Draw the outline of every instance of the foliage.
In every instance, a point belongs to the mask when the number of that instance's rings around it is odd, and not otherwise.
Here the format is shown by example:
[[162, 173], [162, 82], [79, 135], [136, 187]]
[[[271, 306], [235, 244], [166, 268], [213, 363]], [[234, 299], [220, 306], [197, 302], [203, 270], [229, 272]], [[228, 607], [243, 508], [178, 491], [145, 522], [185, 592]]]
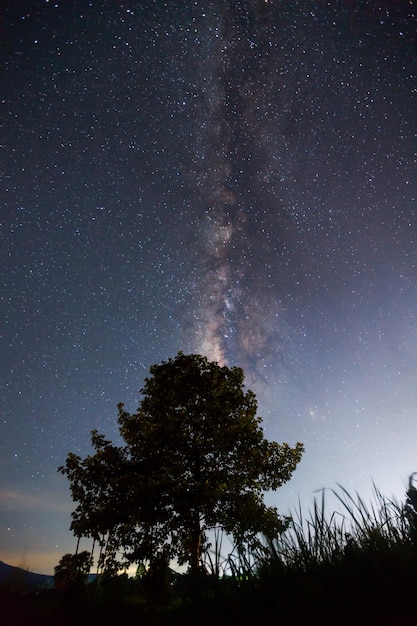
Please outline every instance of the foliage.
[[[190, 575], [170, 572], [168, 582], [164, 562], [160, 563], [162, 570], [148, 568], [141, 564], [136, 579], [128, 579], [126, 575], [96, 578], [79, 600], [71, 596], [71, 603], [60, 602], [61, 595], [38, 594], [25, 597], [28, 602], [27, 615], [16, 620], [16, 614], [23, 604], [23, 596], [15, 606], [7, 623], [94, 623], [107, 624], [135, 622], [150, 626], [169, 624], [232, 624], [311, 624], [315, 626], [342, 626], [380, 624], [384, 626], [417, 624], [415, 582], [417, 574], [417, 543], [413, 526], [415, 492], [411, 476], [405, 504], [385, 497], [375, 487], [373, 500], [368, 504], [357, 494], [352, 495], [344, 488], [323, 491], [305, 516], [300, 505], [294, 513], [294, 519], [285, 532], [265, 542], [263, 549], [249, 544], [235, 546], [229, 556], [222, 556], [222, 542], [226, 540], [220, 527], [214, 535], [212, 547], [205, 554], [205, 575], [199, 615], [196, 620], [195, 607], [190, 601]], [[328, 492], [336, 497], [336, 510], [329, 509]], [[4, 606], [13, 596], [8, 590], [1, 598]], [[163, 596], [169, 583], [169, 595]]]
[[123, 548], [126, 559], [131, 562], [149, 561], [167, 564], [174, 557], [181, 563], [189, 562], [194, 573], [198, 572], [202, 553], [207, 547], [207, 531], [219, 527], [232, 536], [238, 546], [259, 544], [259, 532], [273, 538], [285, 528], [287, 520], [280, 517], [275, 507], [267, 507], [263, 501], [263, 491], [276, 489], [290, 478], [302, 455], [303, 447], [299, 442], [293, 449], [288, 445], [268, 441], [264, 438], [254, 393], [243, 388], [244, 373], [240, 368], [223, 367], [198, 355], [185, 355], [180, 352], [175, 358], [153, 366], [142, 390], [143, 398], [136, 413], [130, 414], [119, 404], [120, 433], [126, 445], [118, 449], [95, 431], [91, 434], [95, 454], [84, 459], [70, 453], [64, 466], [58, 469], [69, 478], [73, 498], [78, 504], [73, 516], [71, 528], [76, 536], [89, 536], [101, 541], [103, 567], [117, 567], [116, 552]]
[[394, 499], [387, 499], [374, 485], [374, 499], [367, 505], [358, 493], [354, 497], [343, 487], [339, 485], [339, 491], [330, 490], [340, 507], [330, 515], [327, 515], [324, 489], [319, 501], [315, 500], [309, 517], [305, 518], [300, 505], [293, 517], [289, 529], [269, 543], [270, 552], [284, 567], [306, 571], [312, 568], [341, 561], [346, 562], [355, 554], [381, 554], [383, 550], [390, 550], [410, 541], [410, 525], [407, 521], [404, 507]]
[[336, 510], [329, 515], [326, 510], [325, 491], [319, 500], [315, 500], [309, 515], [305, 519], [300, 505], [288, 530], [268, 543], [269, 555], [264, 561], [259, 571], [260, 585], [264, 597], [269, 596], [273, 590], [280, 589], [280, 610], [289, 611], [292, 606], [307, 607], [318, 616], [321, 609], [325, 608], [325, 614], [320, 616], [322, 623], [340, 623], [338, 613], [342, 605], [349, 605], [350, 613], [346, 613], [346, 623], [401, 623], [398, 615], [414, 613], [414, 594], [412, 582], [417, 574], [417, 544], [408, 517], [407, 508], [394, 499], [385, 498], [374, 485], [373, 499], [368, 505], [358, 494], [352, 495], [340, 485], [338, 490], [329, 490], [336, 499]]
[[60, 466], [59, 470], [70, 478], [70, 487], [73, 500], [79, 503], [72, 515], [71, 529], [77, 537], [85, 536], [97, 539], [115, 525], [119, 514], [115, 506], [118, 496], [121, 492], [120, 480], [123, 475], [124, 465], [123, 450], [115, 447], [94, 429], [90, 441], [97, 452], [92, 456], [88, 456], [83, 460], [73, 453], [68, 453], [65, 468]]
[[75, 594], [80, 592], [86, 584], [91, 565], [91, 557], [89, 551], [84, 551], [77, 554], [72, 554], [68, 553], [63, 556], [58, 564], [55, 568], [55, 572], [54, 581], [56, 590], [65, 594]]
[[416, 474], [417, 473], [413, 473], [409, 478], [409, 482], [408, 489], [406, 495], [406, 501], [404, 509], [404, 514], [409, 526], [410, 537], [417, 545], [417, 488], [414, 486], [413, 481]]

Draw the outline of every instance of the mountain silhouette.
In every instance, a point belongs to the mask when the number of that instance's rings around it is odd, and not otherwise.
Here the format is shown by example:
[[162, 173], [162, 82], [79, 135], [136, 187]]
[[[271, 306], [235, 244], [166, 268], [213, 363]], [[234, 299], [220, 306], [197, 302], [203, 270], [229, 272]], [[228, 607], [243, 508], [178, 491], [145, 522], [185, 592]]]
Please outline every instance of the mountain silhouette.
[[0, 586], [6, 586], [10, 588], [17, 588], [32, 589], [38, 587], [53, 587], [54, 583], [54, 575], [45, 575], [34, 573], [19, 567], [12, 566], [0, 561]]

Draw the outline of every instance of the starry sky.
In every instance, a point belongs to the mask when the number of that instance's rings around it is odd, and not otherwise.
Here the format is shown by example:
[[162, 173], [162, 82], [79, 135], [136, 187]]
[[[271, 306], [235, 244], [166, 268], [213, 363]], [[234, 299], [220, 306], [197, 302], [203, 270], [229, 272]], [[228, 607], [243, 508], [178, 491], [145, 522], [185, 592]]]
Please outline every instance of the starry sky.
[[133, 412], [138, 406], [142, 384], [150, 366], [183, 351], [204, 354], [219, 363], [244, 367], [248, 386], [256, 392], [268, 439], [305, 443], [306, 452], [291, 482], [266, 499], [286, 514], [299, 499], [307, 510], [317, 490], [339, 484], [368, 498], [374, 481], [383, 493], [403, 498], [407, 477], [417, 469], [417, 173], [417, 5], [411, 0], [316, 0], [155, 0], [133, 1], [7, 0], [1, 10], [1, 110], [0, 355], [0, 560], [50, 574], [62, 555], [76, 548], [69, 528], [72, 503], [66, 478], [56, 472], [70, 450], [84, 456], [91, 452], [89, 434], [94, 427], [118, 443], [117, 402]]

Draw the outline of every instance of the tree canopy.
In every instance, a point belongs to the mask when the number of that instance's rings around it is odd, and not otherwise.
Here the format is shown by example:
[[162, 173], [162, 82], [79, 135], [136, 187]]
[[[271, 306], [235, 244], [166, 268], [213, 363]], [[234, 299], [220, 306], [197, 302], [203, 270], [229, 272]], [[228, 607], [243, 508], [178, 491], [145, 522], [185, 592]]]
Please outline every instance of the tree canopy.
[[82, 459], [70, 452], [64, 465], [58, 469], [69, 478], [73, 499], [79, 504], [73, 514], [71, 528], [76, 536], [90, 536], [106, 544], [105, 558], [113, 564], [116, 551], [122, 551], [129, 562], [175, 558], [181, 563], [189, 563], [193, 572], [197, 573], [208, 530], [220, 527], [238, 543], [255, 541], [260, 532], [273, 537], [283, 529], [285, 522], [276, 509], [265, 505], [263, 495], [266, 490], [274, 490], [290, 479], [303, 453], [303, 446], [300, 442], [293, 447], [268, 441], [264, 437], [254, 392], [244, 389], [244, 374], [241, 368], [220, 366], [199, 355], [179, 353], [175, 358], [153, 366], [141, 392], [143, 396], [136, 413], [129, 414], [122, 403], [118, 405], [120, 433], [126, 445], [117, 448], [96, 431], [91, 434], [95, 454]]

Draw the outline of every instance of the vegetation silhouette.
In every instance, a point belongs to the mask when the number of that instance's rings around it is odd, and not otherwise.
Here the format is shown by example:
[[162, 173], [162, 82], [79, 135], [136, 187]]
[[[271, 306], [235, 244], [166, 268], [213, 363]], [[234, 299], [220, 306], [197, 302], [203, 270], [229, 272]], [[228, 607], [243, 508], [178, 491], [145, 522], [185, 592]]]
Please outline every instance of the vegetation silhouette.
[[[140, 566], [136, 577], [128, 578], [126, 574], [96, 577], [94, 581], [86, 585], [83, 593], [67, 602], [58, 592], [52, 590], [18, 596], [0, 591], [5, 622], [22, 625], [87, 624], [141, 623], [145, 626], [179, 624], [183, 626], [238, 623], [246, 626], [258, 624], [313, 625], [347, 625], [410, 626], [417, 624], [417, 611], [414, 586], [417, 574], [417, 548], [412, 505], [416, 492], [411, 475], [404, 504], [386, 497], [374, 486], [374, 499], [368, 504], [357, 494], [352, 495], [342, 487], [322, 492], [306, 515], [299, 506], [286, 530], [273, 538], [266, 538], [256, 546], [237, 546], [226, 556], [222, 555], [222, 530], [218, 532], [211, 549], [206, 551], [201, 568], [205, 594], [199, 599], [203, 609], [196, 620], [195, 608], [189, 594], [189, 574], [180, 574], [171, 570], [165, 571], [165, 594], [161, 594], [161, 584], [154, 585], [153, 575]], [[338, 503], [337, 510], [326, 512], [326, 495], [328, 491], [335, 495]]]
[[84, 590], [88, 577], [92, 563], [92, 558], [90, 552], [86, 551], [82, 551], [75, 554], [65, 554], [61, 559], [59, 563], [55, 568], [54, 585], [56, 590], [67, 597], [74, 597]]
[[194, 583], [200, 578], [202, 557], [208, 546], [208, 533], [219, 527], [232, 537], [237, 545], [256, 547], [261, 534], [272, 538], [286, 527], [287, 520], [279, 515], [275, 507], [267, 507], [263, 500], [263, 491], [276, 489], [290, 479], [303, 453], [303, 446], [300, 442], [293, 447], [268, 441], [264, 438], [254, 392], [244, 389], [244, 374], [242, 368], [221, 366], [200, 355], [186, 355], [181, 352], [175, 358], [153, 366], [141, 392], [143, 397], [136, 413], [130, 414], [119, 404], [119, 428], [125, 447], [116, 447], [96, 431], [92, 431], [92, 444], [96, 453], [83, 459], [71, 452], [59, 471], [68, 477], [73, 499], [77, 504], [70, 527], [77, 537], [90, 537], [100, 545], [99, 567], [106, 575], [115, 574], [125, 564], [147, 562], [159, 578], [173, 558], [181, 565], [188, 563]]
[[[119, 404], [119, 426], [126, 445], [118, 448], [95, 430], [92, 434], [94, 454], [83, 459], [70, 452], [60, 471], [69, 478], [73, 499], [78, 503], [70, 526], [77, 538], [76, 554], [65, 554], [55, 569], [55, 590], [25, 590], [4, 580], [0, 586], [4, 623], [24, 625], [141, 623], [146, 626], [228, 624], [255, 625], [347, 625], [409, 626], [417, 624], [417, 608], [414, 585], [417, 575], [417, 491], [414, 480], [417, 473], [410, 476], [403, 503], [382, 495], [375, 485], [370, 504], [341, 486], [322, 491], [306, 514], [300, 505], [285, 519], [263, 504], [263, 489], [275, 488], [289, 479], [301, 457], [302, 447], [265, 441], [257, 416], [255, 395], [243, 389], [243, 370], [224, 368], [200, 356], [179, 354], [173, 359], [151, 367], [151, 377], [145, 380], [142, 402], [136, 414], [130, 414]], [[95, 546], [99, 546], [97, 575], [88, 577]], [[93, 543], [92, 551], [79, 552], [79, 539], [89, 536]], [[170, 568], [171, 558], [188, 565], [185, 574]], [[135, 577], [119, 572], [133, 561], [138, 564]], [[328, 512], [328, 493], [336, 506]]]

